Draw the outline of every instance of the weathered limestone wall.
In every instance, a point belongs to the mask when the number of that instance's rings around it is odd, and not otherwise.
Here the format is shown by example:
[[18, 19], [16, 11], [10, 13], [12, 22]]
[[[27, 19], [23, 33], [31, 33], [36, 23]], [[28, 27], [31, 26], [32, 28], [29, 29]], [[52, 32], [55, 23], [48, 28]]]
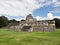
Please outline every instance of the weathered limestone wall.
[[[55, 23], [50, 23], [42, 21], [41, 22], [37, 22], [29, 23], [31, 22], [27, 23], [22, 23], [18, 25], [14, 25], [9, 27], [9, 29], [20, 31], [22, 31], [23, 28], [23, 31], [32, 32], [32, 31], [37, 32], [55, 32]], [[31, 26], [30, 30], [29, 27], [27, 30], [26, 27], [24, 31], [23, 27], [26, 26], [28, 27]]]
[[[9, 26], [9, 29], [20, 31], [25, 31], [30, 32], [34, 31], [35, 32], [55, 32], [55, 21], [44, 20], [38, 21], [34, 19], [31, 15], [31, 14], [27, 16], [26, 19], [27, 20], [21, 20], [19, 25], [14, 25], [16, 24]], [[31, 27], [32, 28], [29, 27], [30, 25]], [[25, 27], [24, 28], [24, 26], [25, 26]]]
[[47, 22], [42, 21], [37, 23], [33, 26], [33, 31], [38, 32], [55, 32], [55, 21], [54, 23], [50, 23], [50, 24]]

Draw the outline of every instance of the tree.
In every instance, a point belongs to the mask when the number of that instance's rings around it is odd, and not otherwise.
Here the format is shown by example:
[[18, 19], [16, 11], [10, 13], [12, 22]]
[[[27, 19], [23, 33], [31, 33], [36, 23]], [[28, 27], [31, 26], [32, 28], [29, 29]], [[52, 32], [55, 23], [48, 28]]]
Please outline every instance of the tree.
[[9, 19], [9, 23], [19, 23], [19, 21], [17, 21], [14, 19], [10, 20]]
[[4, 16], [1, 16], [0, 19], [0, 28], [8, 25], [8, 18]]
[[54, 18], [55, 22], [56, 28], [60, 28], [60, 19], [56, 18]]

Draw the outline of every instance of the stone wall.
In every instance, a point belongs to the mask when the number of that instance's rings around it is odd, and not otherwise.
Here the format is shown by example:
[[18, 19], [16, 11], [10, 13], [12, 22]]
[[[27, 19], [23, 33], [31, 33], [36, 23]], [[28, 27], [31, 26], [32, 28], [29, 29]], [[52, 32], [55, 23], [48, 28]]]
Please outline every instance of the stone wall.
[[9, 29], [20, 31], [25, 31], [30, 32], [34, 31], [35, 32], [55, 32], [55, 21], [51, 20], [42, 20], [38, 21], [34, 19], [31, 15], [28, 15], [26, 19], [27, 20], [22, 20], [21, 19], [20, 24], [16, 25], [17, 24], [11, 25], [10, 24]]

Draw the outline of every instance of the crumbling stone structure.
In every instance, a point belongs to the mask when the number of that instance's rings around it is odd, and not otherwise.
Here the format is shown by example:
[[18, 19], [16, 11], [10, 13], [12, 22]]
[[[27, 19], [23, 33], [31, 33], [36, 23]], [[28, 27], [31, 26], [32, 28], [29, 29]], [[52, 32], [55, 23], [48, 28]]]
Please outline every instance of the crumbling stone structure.
[[26, 18], [26, 20], [21, 20], [19, 24], [17, 25], [13, 24], [15, 25], [8, 26], [10, 29], [19, 31], [32, 32], [54, 32], [55, 30], [55, 21], [53, 20], [43, 20], [37, 21], [35, 18], [34, 19], [30, 13]]

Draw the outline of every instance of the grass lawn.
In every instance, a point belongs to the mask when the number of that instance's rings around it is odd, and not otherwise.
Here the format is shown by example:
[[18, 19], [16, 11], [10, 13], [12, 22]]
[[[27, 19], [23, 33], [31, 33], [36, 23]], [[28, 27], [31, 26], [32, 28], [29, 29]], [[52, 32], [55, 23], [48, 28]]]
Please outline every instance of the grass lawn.
[[6, 29], [0, 29], [0, 45], [60, 45], [60, 29], [56, 29], [56, 32], [19, 32]]

